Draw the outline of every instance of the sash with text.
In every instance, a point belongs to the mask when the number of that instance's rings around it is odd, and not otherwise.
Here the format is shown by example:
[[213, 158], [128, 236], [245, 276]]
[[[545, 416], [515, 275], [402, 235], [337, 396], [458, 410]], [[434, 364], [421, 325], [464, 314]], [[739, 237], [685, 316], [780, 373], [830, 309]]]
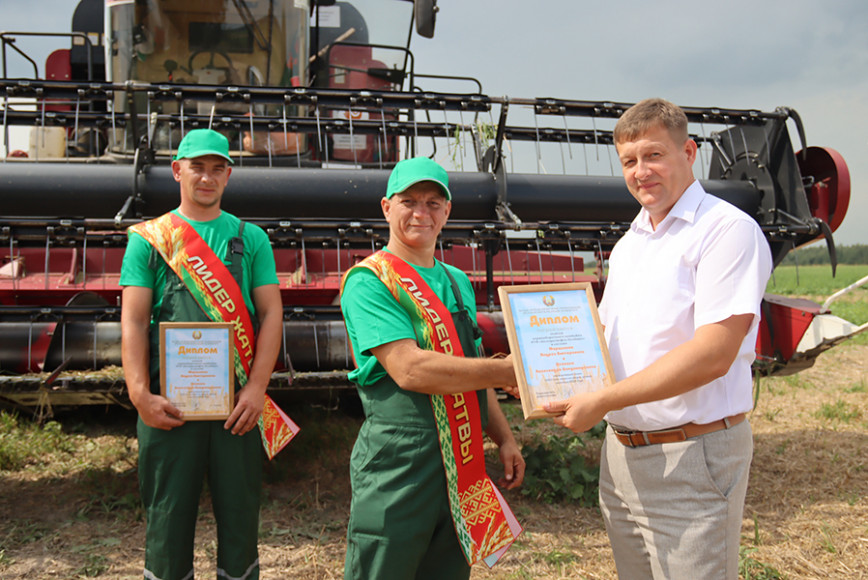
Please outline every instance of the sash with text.
[[[475, 391], [451, 395], [430, 395], [437, 428], [446, 478], [451, 511], [458, 539], [468, 563], [472, 565], [481, 560], [491, 567], [497, 562], [523, 530], [500, 492], [486, 473], [479, 403]], [[393, 254], [381, 251], [363, 260], [357, 267], [365, 267], [374, 272], [409, 315], [417, 332], [421, 348], [455, 356], [465, 356], [451, 314], [443, 303], [411, 266]]]
[[[252, 322], [240, 287], [224, 264], [189, 223], [176, 214], [169, 212], [158, 218], [131, 226], [131, 230], [139, 234], [154, 247], [169, 266], [185, 284], [197, 303], [209, 319], [216, 322], [232, 322], [235, 348], [235, 372], [241, 387], [246, 384], [252, 363], [255, 338]], [[264, 409], [258, 421], [264, 449], [270, 460], [301, 430], [266, 394]]]

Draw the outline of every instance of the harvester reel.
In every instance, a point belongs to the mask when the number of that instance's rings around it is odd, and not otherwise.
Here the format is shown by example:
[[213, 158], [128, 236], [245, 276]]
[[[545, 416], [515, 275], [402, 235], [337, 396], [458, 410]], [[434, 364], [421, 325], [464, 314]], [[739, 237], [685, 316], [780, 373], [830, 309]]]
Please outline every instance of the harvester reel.
[[777, 207], [773, 177], [769, 172], [766, 165], [757, 153], [750, 151], [737, 154], [731, 165], [727, 166], [719, 179], [750, 181], [760, 193], [761, 203], [757, 217], [760, 223], [772, 223]]

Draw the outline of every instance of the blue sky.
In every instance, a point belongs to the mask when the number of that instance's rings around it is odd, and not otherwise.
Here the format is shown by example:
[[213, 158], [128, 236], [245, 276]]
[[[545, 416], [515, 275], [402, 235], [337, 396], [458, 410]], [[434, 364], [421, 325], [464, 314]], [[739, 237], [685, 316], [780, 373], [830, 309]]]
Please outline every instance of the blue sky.
[[[479, 79], [488, 95], [518, 97], [554, 97], [579, 100], [633, 102], [656, 95], [685, 106], [711, 106], [773, 110], [780, 105], [796, 109], [804, 121], [808, 144], [834, 148], [844, 157], [850, 169], [852, 188], [849, 214], [835, 235], [838, 244], [868, 244], [868, 47], [868, 3], [863, 0], [829, 0], [822, 2], [803, 0], [731, 0], [727, 2], [700, 2], [684, 0], [621, 0], [614, 2], [575, 0], [546, 0], [531, 3], [514, 0], [440, 0], [435, 39], [414, 38], [411, 47], [416, 57], [416, 72], [472, 76]], [[0, 0], [0, 30], [68, 31], [75, 2], [70, 0]]]

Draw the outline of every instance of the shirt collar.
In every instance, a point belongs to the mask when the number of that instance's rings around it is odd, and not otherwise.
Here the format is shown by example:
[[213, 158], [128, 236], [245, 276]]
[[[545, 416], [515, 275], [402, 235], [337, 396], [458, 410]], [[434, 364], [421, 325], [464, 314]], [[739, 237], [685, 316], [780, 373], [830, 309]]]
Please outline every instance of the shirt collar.
[[[694, 180], [684, 192], [676, 203], [670, 210], [666, 217], [658, 224], [657, 231], [662, 227], [667, 227], [667, 224], [676, 219], [681, 219], [690, 223], [694, 221], [705, 192], [698, 180]], [[642, 230], [649, 233], [653, 233], [655, 231], [651, 224], [650, 215], [647, 210], [643, 207], [631, 224], [631, 229], [636, 230]]]

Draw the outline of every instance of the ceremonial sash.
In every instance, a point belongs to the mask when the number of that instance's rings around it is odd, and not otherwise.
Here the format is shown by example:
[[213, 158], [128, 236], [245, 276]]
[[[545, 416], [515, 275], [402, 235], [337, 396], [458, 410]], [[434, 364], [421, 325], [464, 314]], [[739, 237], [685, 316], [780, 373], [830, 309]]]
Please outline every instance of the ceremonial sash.
[[[479, 404], [475, 391], [450, 395], [430, 395], [439, 438], [442, 459], [446, 476], [450, 508], [458, 539], [466, 559], [471, 566], [482, 559], [491, 568], [518, 536], [522, 529], [499, 490], [486, 474]], [[451, 314], [443, 303], [411, 266], [392, 254], [381, 251], [369, 257], [358, 265], [374, 272], [410, 316], [421, 348], [456, 356], [465, 356]]]
[[[169, 266], [184, 283], [196, 302], [211, 321], [232, 323], [235, 349], [234, 369], [241, 388], [246, 384], [253, 359], [255, 336], [253, 325], [240, 287], [225, 265], [189, 223], [176, 214], [169, 212], [158, 218], [131, 226], [130, 230], [139, 234], [153, 246]], [[258, 422], [264, 448], [270, 460], [295, 436], [299, 429], [266, 393], [264, 408]]]

